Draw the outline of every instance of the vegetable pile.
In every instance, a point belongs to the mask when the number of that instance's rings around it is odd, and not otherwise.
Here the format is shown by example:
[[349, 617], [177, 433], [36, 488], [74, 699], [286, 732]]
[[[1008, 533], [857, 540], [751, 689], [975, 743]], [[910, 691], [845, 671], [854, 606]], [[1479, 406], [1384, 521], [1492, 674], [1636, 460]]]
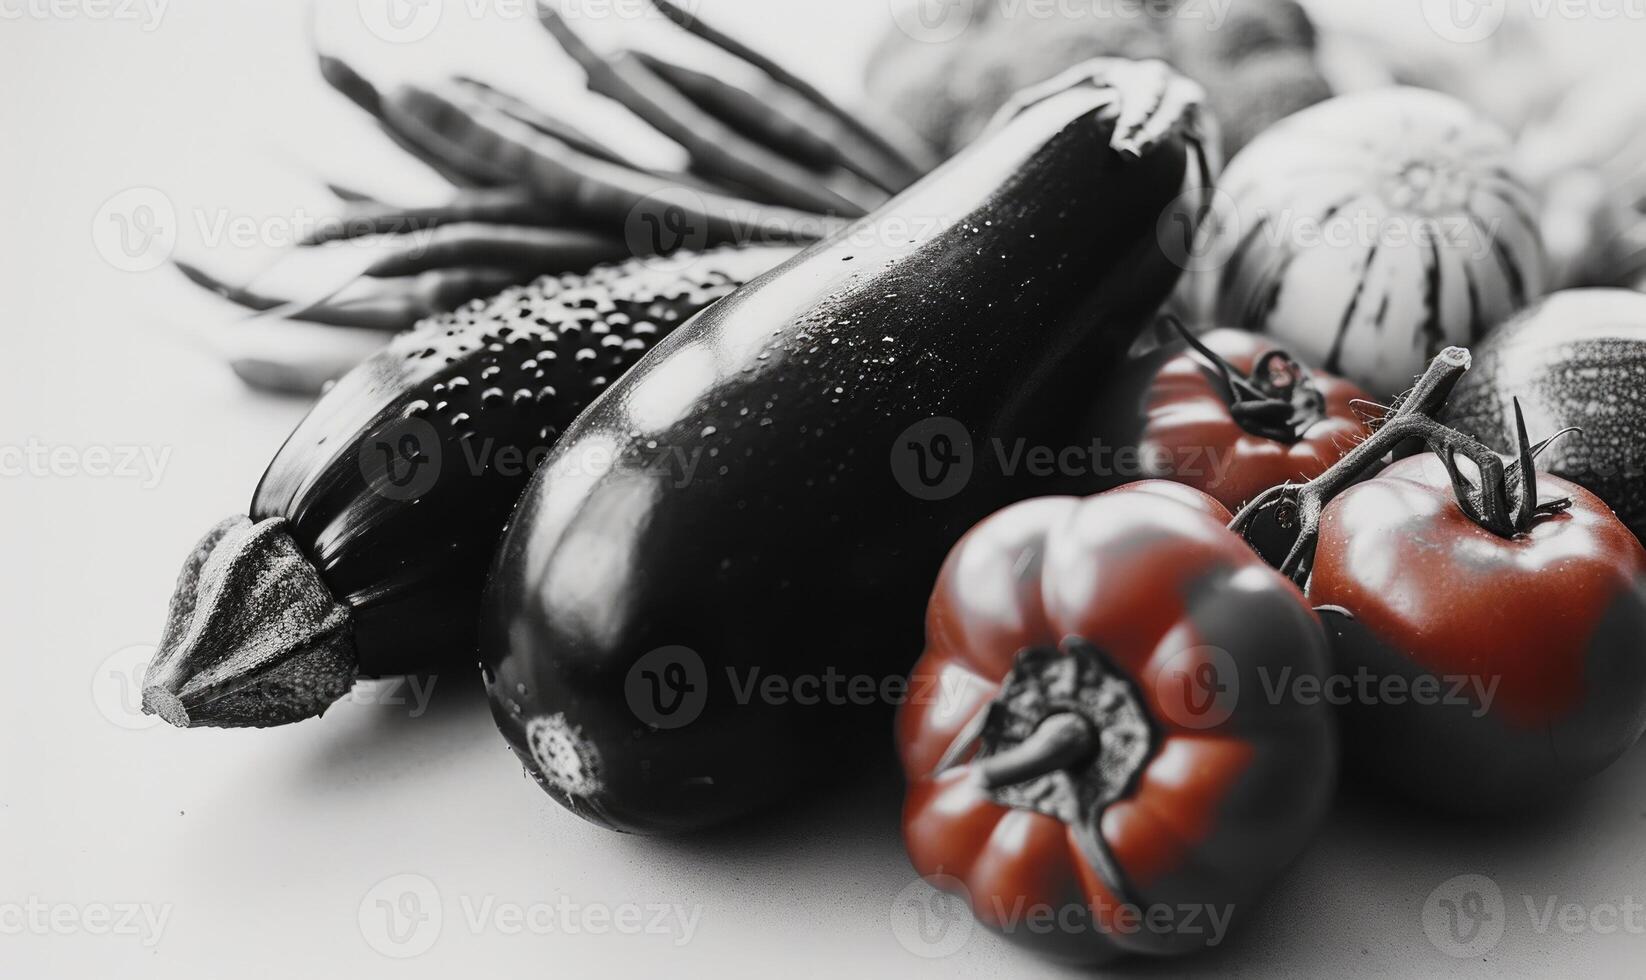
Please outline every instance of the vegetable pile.
[[[347, 234], [381, 237], [381, 249], [334, 294], [297, 300], [183, 271], [264, 316], [385, 329], [387, 346], [330, 387], [272, 462], [247, 511], [211, 529], [187, 558], [144, 690], [144, 708], [178, 726], [272, 726], [319, 716], [360, 677], [480, 668], [502, 737], [540, 788], [580, 817], [625, 833], [684, 833], [751, 816], [857, 770], [893, 737], [908, 785], [902, 828], [913, 867], [1009, 940], [1063, 962], [1195, 953], [1220, 937], [1179, 917], [1186, 908], [1242, 919], [1323, 826], [1341, 775], [1442, 813], [1549, 806], [1620, 758], [1646, 731], [1646, 408], [1646, 296], [1625, 288], [1544, 291], [1617, 252], [1607, 235], [1639, 201], [1561, 210], [1546, 195], [1623, 151], [1574, 149], [1557, 165], [1456, 97], [1403, 86], [1339, 96], [1280, 120], [1188, 77], [1213, 61], [1274, 88], [1261, 105], [1314, 104], [1311, 26], [1288, 2], [1243, 7], [1237, 27], [1204, 36], [1145, 20], [1137, 35], [1177, 62], [1097, 57], [1044, 79], [1020, 76], [1029, 60], [984, 56], [1013, 27], [986, 19], [949, 53], [1013, 92], [954, 109], [932, 154], [844, 110], [798, 77], [664, 0], [669, 19], [761, 72], [771, 87], [749, 91], [647, 52], [599, 53], [546, 9], [543, 26], [603, 94], [686, 148], [690, 172], [649, 172], [553, 117], [473, 80], [380, 92], [337, 58], [322, 58], [325, 76], [455, 188], [446, 206], [402, 210], [352, 195], [353, 228], [298, 246], [323, 255]], [[1245, 144], [1222, 176], [1217, 113]], [[1552, 214], [1566, 222], [1553, 263], [1543, 241]], [[806, 695], [838, 677], [861, 696]]]

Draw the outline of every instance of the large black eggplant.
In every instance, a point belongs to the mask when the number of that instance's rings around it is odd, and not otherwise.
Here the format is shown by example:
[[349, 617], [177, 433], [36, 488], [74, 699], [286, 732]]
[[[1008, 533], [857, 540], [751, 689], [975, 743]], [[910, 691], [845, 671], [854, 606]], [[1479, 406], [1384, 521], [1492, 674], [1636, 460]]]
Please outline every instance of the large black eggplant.
[[1546, 445], [1537, 468], [1585, 487], [1611, 507], [1636, 536], [1646, 540], [1646, 294], [1623, 289], [1576, 289], [1553, 293], [1498, 328], [1474, 353], [1474, 367], [1459, 383], [1447, 404], [1447, 422], [1492, 446], [1515, 446], [1519, 438], [1513, 403], [1518, 399], [1529, 431], [1550, 434], [1572, 426], [1581, 431]]
[[318, 715], [358, 678], [474, 667], [477, 615], [485, 574], [509, 512], [541, 456], [578, 413], [661, 337], [741, 284], [795, 252], [777, 245], [618, 263], [581, 275], [549, 276], [419, 325], [353, 370], [316, 404], [269, 465], [246, 515], [229, 518], [210, 530], [184, 563], [159, 649], [144, 679], [144, 709], [180, 726], [271, 726]]
[[581, 815], [622, 831], [673, 832], [714, 824], [778, 799], [794, 786], [862, 762], [846, 743], [855, 731], [883, 745], [896, 683], [920, 652], [923, 603], [947, 549], [971, 523], [1032, 489], [1010, 478], [1017, 447], [1089, 443], [1069, 430], [1179, 278], [1160, 231], [1191, 226], [1212, 168], [1196, 87], [1160, 63], [1093, 61], [1021, 96], [988, 136], [866, 218], [758, 279], [673, 334], [579, 418], [531, 482], [499, 554], [482, 621], [482, 654], [495, 717], [512, 747], [545, 790]]

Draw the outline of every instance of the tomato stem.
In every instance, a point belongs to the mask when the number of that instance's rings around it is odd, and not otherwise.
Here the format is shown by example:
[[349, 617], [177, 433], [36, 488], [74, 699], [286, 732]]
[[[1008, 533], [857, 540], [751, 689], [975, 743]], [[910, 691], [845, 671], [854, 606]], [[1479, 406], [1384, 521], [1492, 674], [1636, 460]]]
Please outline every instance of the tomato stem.
[[1291, 549], [1278, 568], [1301, 587], [1308, 580], [1323, 507], [1401, 444], [1412, 437], [1430, 441], [1444, 433], [1461, 440], [1467, 438], [1433, 420], [1471, 364], [1471, 356], [1465, 348], [1449, 347], [1436, 356], [1415, 386], [1395, 404], [1380, 425], [1370, 435], [1314, 480], [1300, 485], [1288, 484], [1266, 490], [1240, 509], [1228, 526], [1250, 541], [1250, 532], [1259, 513], [1274, 510], [1283, 526], [1298, 532]]
[[[1553, 440], [1573, 430], [1568, 428], [1534, 446], [1530, 443], [1518, 398], [1513, 400], [1518, 444], [1513, 457], [1505, 457], [1468, 435], [1435, 420], [1456, 384], [1470, 366], [1470, 355], [1464, 348], [1448, 348], [1438, 355], [1415, 387], [1399, 401], [1372, 434], [1316, 479], [1301, 485], [1284, 485], [1264, 492], [1241, 509], [1228, 526], [1248, 540], [1257, 514], [1274, 509], [1282, 526], [1298, 532], [1291, 549], [1277, 568], [1302, 588], [1307, 584], [1324, 507], [1400, 444], [1411, 439], [1420, 439], [1448, 471], [1460, 509], [1481, 527], [1507, 538], [1527, 531], [1537, 518], [1557, 513], [1571, 506], [1568, 499], [1539, 502], [1535, 466], [1536, 457]], [[1457, 462], [1460, 456], [1472, 463], [1476, 475], [1467, 475]]]
[[1270, 350], [1256, 361], [1250, 374], [1244, 374], [1192, 333], [1178, 317], [1168, 313], [1161, 317], [1221, 378], [1232, 417], [1246, 431], [1261, 437], [1284, 443], [1296, 443], [1314, 425], [1326, 417], [1325, 400], [1308, 369], [1283, 349]]

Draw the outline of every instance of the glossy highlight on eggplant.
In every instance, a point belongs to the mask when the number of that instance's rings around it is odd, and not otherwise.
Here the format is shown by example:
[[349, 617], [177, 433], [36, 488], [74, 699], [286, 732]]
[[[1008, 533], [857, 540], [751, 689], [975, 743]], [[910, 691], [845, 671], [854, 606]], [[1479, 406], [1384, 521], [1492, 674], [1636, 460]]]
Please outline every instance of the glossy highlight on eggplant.
[[180, 727], [267, 727], [315, 716], [348, 692], [356, 678], [470, 668], [475, 663], [475, 626], [486, 569], [512, 507], [538, 461], [580, 411], [662, 337], [742, 283], [793, 254], [791, 246], [762, 246], [616, 263], [583, 275], [550, 276], [421, 324], [349, 373], [318, 402], [271, 462], [245, 514], [213, 527], [192, 552], [179, 579], [160, 646], [144, 678], [144, 709]]
[[[993, 447], [1001, 443], [1067, 444], [1096, 385], [1113, 373], [1180, 277], [1159, 236], [1180, 212], [1193, 221], [1217, 155], [1201, 122], [1198, 88], [1160, 63], [1093, 61], [1021, 96], [985, 138], [876, 212], [741, 289], [665, 341], [578, 419], [530, 484], [500, 551], [482, 622], [482, 653], [495, 719], [527, 769], [554, 798], [595, 822], [629, 832], [680, 832], [725, 821], [779, 800], [798, 784], [846, 769], [849, 742], [883, 733], [890, 698], [864, 695], [865, 684], [903, 675], [919, 645], [923, 603], [948, 547], [975, 521], [1015, 499], [1046, 489], [1013, 481]], [[651, 464], [658, 454], [697, 462], [691, 476]]]

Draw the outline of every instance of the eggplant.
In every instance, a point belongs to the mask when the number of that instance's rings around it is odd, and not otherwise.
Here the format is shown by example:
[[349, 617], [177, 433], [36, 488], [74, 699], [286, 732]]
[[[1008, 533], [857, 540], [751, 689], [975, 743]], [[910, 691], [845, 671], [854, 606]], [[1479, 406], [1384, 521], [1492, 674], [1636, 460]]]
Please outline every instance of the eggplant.
[[495, 545], [533, 466], [578, 413], [661, 337], [737, 286], [795, 253], [792, 247], [770, 246], [632, 260], [577, 275], [550, 276], [422, 323], [355, 368], [322, 397], [272, 461], [255, 492], [248, 514], [229, 518], [210, 530], [185, 561], [158, 650], [144, 677], [143, 709], [177, 726], [266, 727], [314, 717], [349, 691], [356, 678], [474, 668], [479, 601]]
[[[1085, 445], [1083, 410], [1179, 280], [1158, 229], [1192, 228], [1212, 177], [1215, 137], [1202, 127], [1199, 88], [1161, 64], [1106, 60], [1086, 64], [1020, 96], [986, 137], [864, 219], [750, 283], [669, 337], [577, 420], [532, 480], [500, 549], [482, 616], [482, 668], [496, 721], [529, 774], [559, 802], [600, 825], [628, 832], [680, 832], [716, 824], [782, 799], [796, 787], [863, 764], [857, 742], [884, 744], [894, 689], [920, 651], [924, 602], [948, 548], [973, 523], [1012, 500], [1047, 489], [1011, 466], [1014, 445]], [[697, 465], [657, 467], [658, 454]]]
[[1491, 446], [1518, 446], [1515, 406], [1517, 398], [1528, 430], [1546, 437], [1571, 426], [1579, 431], [1547, 444], [1540, 454], [1538, 469], [1579, 485], [1600, 497], [1639, 538], [1646, 542], [1646, 384], [1646, 295], [1628, 289], [1570, 289], [1552, 294], [1499, 327], [1474, 353], [1474, 367], [1459, 383], [1447, 406], [1447, 422]]

